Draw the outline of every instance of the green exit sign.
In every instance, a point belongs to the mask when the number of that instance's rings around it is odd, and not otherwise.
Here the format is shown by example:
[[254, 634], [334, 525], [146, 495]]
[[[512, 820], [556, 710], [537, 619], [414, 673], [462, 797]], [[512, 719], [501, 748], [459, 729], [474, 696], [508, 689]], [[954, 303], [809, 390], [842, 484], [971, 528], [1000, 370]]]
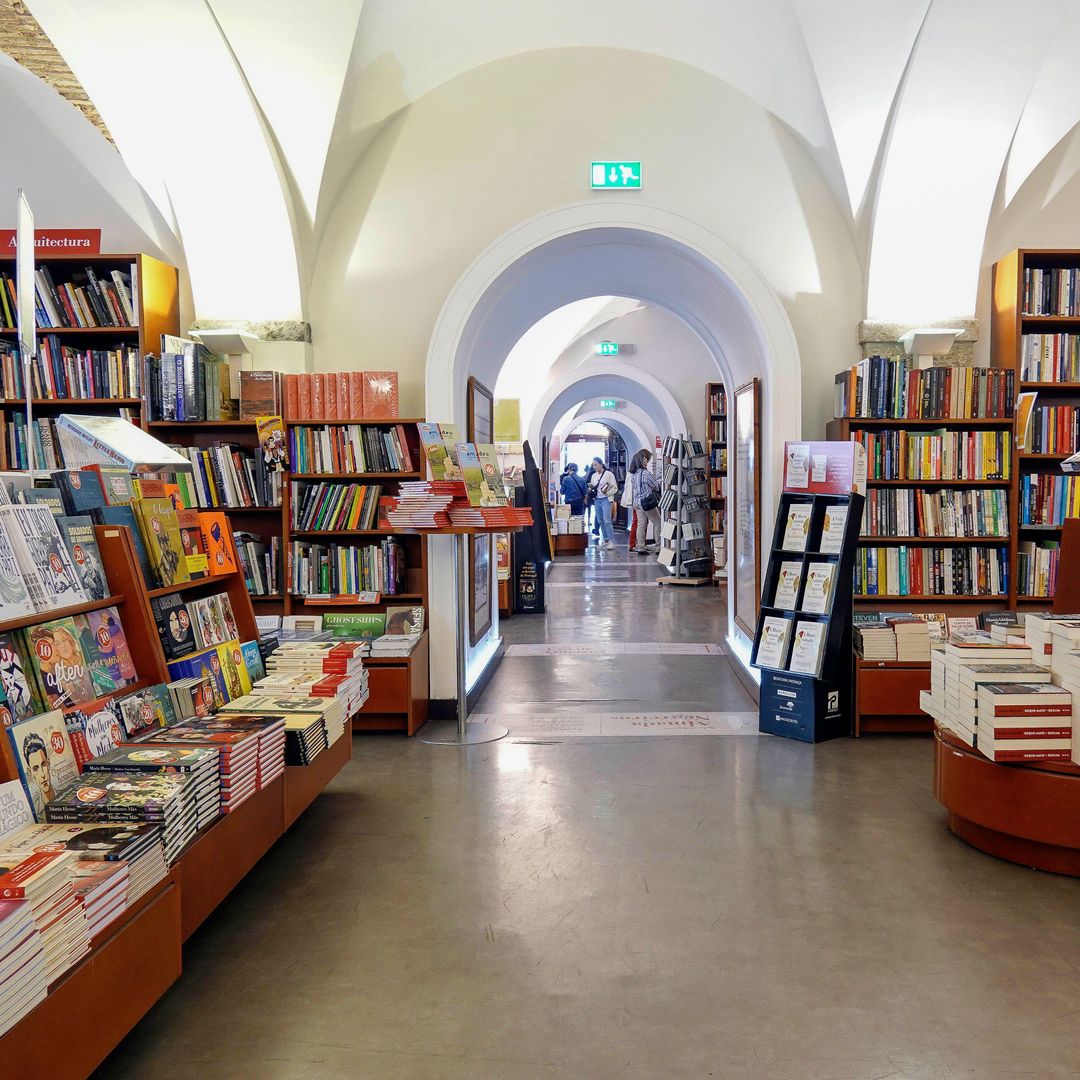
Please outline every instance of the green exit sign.
[[596, 343], [596, 354], [602, 356], [614, 356], [619, 355], [620, 348], [619, 343], [613, 341], [605, 340]]
[[614, 410], [617, 406], [617, 399], [600, 399], [600, 407], [603, 409]]
[[591, 189], [640, 189], [642, 185], [642, 170], [640, 161], [593, 161], [590, 166]]

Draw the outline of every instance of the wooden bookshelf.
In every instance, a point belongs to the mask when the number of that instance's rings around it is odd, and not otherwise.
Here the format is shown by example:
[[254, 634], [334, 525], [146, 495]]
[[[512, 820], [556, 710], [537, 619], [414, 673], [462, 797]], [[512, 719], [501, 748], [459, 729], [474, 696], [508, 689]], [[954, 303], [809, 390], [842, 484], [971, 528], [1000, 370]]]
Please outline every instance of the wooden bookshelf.
[[[1024, 272], [1033, 269], [1080, 268], [1080, 249], [1022, 249], [1013, 250], [993, 265], [992, 276], [991, 365], [1014, 370], [1019, 392], [1037, 392], [1037, 405], [1080, 405], [1080, 381], [1023, 380], [1023, 337], [1029, 333], [1080, 333], [1080, 316], [1034, 315], [1024, 311]], [[1031, 540], [1053, 540], [1061, 531], [1061, 525], [1030, 525], [1021, 523], [1021, 494], [1024, 477], [1041, 474], [1060, 474], [1060, 464], [1068, 454], [1020, 451], [1014, 442], [1013, 471], [1017, 494], [1013, 501], [1011, 528], [1014, 537], [1026, 532]], [[1013, 546], [1012, 599], [1015, 605], [1052, 607], [1054, 588], [1045, 596], [1030, 596], [1019, 581], [1017, 547]]]
[[[714, 479], [727, 478], [728, 472], [726, 468], [720, 468], [718, 461], [714, 469], [714, 450], [726, 450], [728, 442], [727, 421], [727, 397], [725, 385], [721, 382], [708, 382], [706, 386], [706, 448], [708, 455], [706, 464], [707, 490], [709, 502], [706, 537], [711, 549], [713, 536], [726, 536], [727, 502], [726, 497], [714, 493]], [[711, 579], [715, 586], [726, 578], [726, 569], [717, 567], [714, 562]], [[721, 424], [723, 431], [724, 439], [714, 438], [716, 424]], [[714, 518], [719, 518], [718, 527], [714, 527]]]

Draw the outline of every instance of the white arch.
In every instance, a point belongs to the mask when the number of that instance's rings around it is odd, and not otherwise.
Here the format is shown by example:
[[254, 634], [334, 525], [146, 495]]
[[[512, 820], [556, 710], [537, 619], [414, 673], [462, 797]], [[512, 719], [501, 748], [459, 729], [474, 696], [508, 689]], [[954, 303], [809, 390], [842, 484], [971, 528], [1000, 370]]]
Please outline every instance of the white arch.
[[592, 421], [600, 422], [618, 433], [626, 445], [628, 453], [632, 454], [642, 448], [651, 448], [651, 438], [634, 418], [624, 415], [613, 417], [609, 410], [594, 409], [567, 417], [557, 425], [552, 435], [562, 440], [581, 424]]
[[[683, 412], [670, 391], [652, 374], [639, 368], [618, 364], [606, 359], [599, 358], [586, 362], [568, 372], [545, 389], [530, 418], [527, 434], [533, 448], [539, 447], [541, 438], [548, 426], [553, 425], [574, 402], [568, 400], [567, 395], [580, 390], [578, 402], [607, 393], [625, 397], [649, 412], [648, 404], [659, 406], [665, 433], [686, 431], [686, 422]], [[646, 400], [639, 399], [638, 387]], [[603, 380], [602, 385], [597, 386], [597, 380]]]
[[[660, 305], [679, 317], [699, 335], [716, 361], [718, 374], [732, 390], [755, 375], [762, 382], [761, 528], [764, 546], [781, 485], [784, 438], [798, 438], [801, 431], [801, 364], [795, 335], [779, 297], [754, 266], [726, 242], [697, 223], [641, 201], [625, 202], [607, 198], [556, 208], [514, 226], [480, 253], [449, 293], [438, 315], [429, 346], [426, 370], [426, 413], [429, 420], [463, 423], [467, 377], [474, 373], [490, 385], [508, 351], [528, 326], [559, 306], [592, 295], [620, 295]], [[432, 621], [433, 657], [445, 657], [454, 625]], [[432, 674], [436, 696], [452, 683], [452, 666], [441, 672], [437, 662]], [[733, 628], [731, 640], [739, 660], [748, 661], [747, 641]], [[445, 596], [432, 594], [432, 615], [441, 604], [452, 607], [448, 585]], [[490, 656], [493, 646], [489, 641], [479, 650]], [[571, 261], [575, 273], [558, 273]], [[451, 574], [432, 574], [433, 583]]]

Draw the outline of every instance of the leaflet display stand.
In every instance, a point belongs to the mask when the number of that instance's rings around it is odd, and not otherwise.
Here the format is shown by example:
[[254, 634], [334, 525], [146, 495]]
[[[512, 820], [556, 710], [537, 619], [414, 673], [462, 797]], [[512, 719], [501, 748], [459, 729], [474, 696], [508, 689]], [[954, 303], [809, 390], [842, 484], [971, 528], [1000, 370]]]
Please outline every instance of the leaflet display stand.
[[698, 586], [709, 584], [711, 567], [708, 544], [707, 456], [701, 443], [690, 435], [679, 435], [666, 438], [663, 449], [663, 489], [659, 506], [662, 521], [658, 561], [672, 572], [657, 579], [659, 585]]
[[[790, 444], [786, 444], [785, 490], [781, 496], [764, 582], [751, 662], [761, 670], [759, 731], [808, 742], [818, 742], [851, 734], [852, 707], [852, 610], [853, 568], [862, 521], [864, 496], [851, 488], [863, 485], [865, 455], [856, 444], [833, 444], [833, 449], [814, 454], [815, 449], [829, 444]], [[815, 473], [808, 468], [813, 459]]]

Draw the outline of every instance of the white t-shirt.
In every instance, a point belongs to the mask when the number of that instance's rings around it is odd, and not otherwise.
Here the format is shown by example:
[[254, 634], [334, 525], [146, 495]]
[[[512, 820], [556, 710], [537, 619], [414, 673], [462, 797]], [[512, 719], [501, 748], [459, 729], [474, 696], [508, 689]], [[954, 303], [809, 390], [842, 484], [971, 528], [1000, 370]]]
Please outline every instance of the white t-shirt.
[[611, 498], [618, 492], [617, 483], [613, 474], [610, 470], [605, 470], [602, 474], [594, 472], [589, 480], [595, 496]]

